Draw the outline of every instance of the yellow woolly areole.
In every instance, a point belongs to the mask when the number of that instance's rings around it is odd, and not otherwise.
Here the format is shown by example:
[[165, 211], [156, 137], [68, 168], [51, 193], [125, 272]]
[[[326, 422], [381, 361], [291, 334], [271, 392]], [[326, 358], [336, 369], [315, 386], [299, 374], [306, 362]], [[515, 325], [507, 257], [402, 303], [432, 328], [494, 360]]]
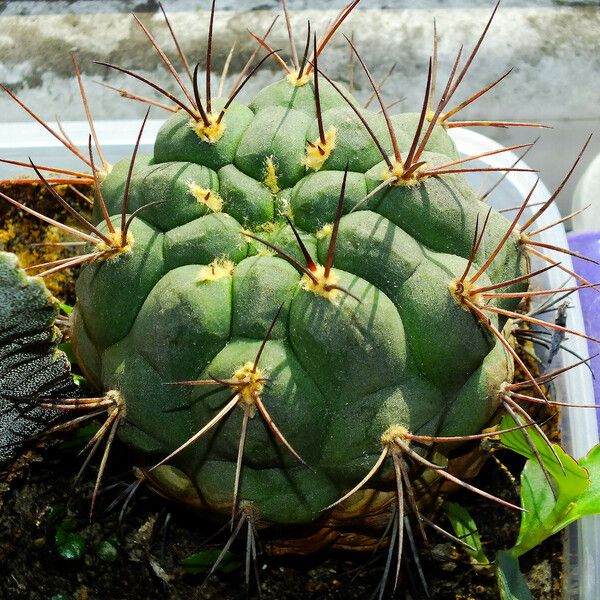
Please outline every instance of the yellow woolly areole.
[[258, 231], [269, 234], [274, 233], [279, 228], [279, 224], [274, 222], [275, 221], [268, 221], [266, 222], [261, 224], [255, 229]]
[[254, 363], [250, 362], [246, 362], [242, 367], [235, 371], [232, 377], [232, 386], [240, 395], [240, 401], [251, 406], [255, 405], [256, 399], [260, 397], [264, 386], [263, 382], [265, 378], [263, 372], [258, 368], [254, 369]]
[[200, 282], [215, 281], [230, 276], [234, 268], [234, 264], [232, 261], [222, 258], [217, 258], [208, 265], [201, 267], [198, 276], [197, 281]]
[[207, 188], [205, 188], [193, 182], [188, 182], [188, 188], [190, 192], [198, 202], [205, 204], [208, 208], [214, 212], [222, 212], [223, 200], [219, 194]]
[[125, 245], [121, 246], [121, 231], [118, 227], [114, 233], [108, 232], [105, 235], [110, 239], [111, 243], [110, 245], [102, 240], [96, 245], [96, 250], [103, 253], [95, 260], [112, 260], [118, 257], [122, 254], [130, 251], [134, 241], [131, 231], [127, 232]]
[[111, 172], [112, 171], [113, 165], [107, 163], [104, 169], [98, 169], [96, 172], [96, 176], [98, 180], [99, 183], [103, 182], [106, 178]]
[[389, 185], [396, 186], [413, 186], [420, 183], [420, 179], [419, 174], [425, 169], [426, 165], [422, 165], [413, 171], [409, 176], [405, 176], [405, 171], [403, 163], [394, 160], [392, 169], [386, 168], [383, 172], [381, 177], [383, 181], [393, 178], [397, 179]]
[[332, 125], [325, 134], [325, 142], [323, 143], [319, 137], [313, 142], [308, 142], [306, 150], [306, 155], [303, 162], [306, 167], [315, 171], [320, 170], [335, 148], [336, 132], [335, 128]]
[[324, 239], [332, 234], [333, 230], [333, 224], [325, 224], [321, 229], [317, 231], [316, 236], [318, 240], [320, 240]]
[[[392, 169], [386, 168], [383, 170], [381, 178], [385, 181], [392, 178], [396, 178], [400, 179], [404, 173], [404, 165], [400, 162], [394, 160]], [[399, 183], [398, 181], [391, 185], [395, 185]]]
[[277, 169], [273, 156], [270, 156], [265, 159], [264, 176], [263, 183], [273, 194], [277, 194], [280, 190], [278, 182], [278, 178]]
[[123, 415], [125, 414], [125, 400], [121, 393], [117, 390], [109, 390], [105, 395], [105, 399], [110, 401], [114, 404], [109, 407], [107, 412], [109, 415], [116, 411]]
[[289, 83], [290, 83], [296, 87], [301, 87], [305, 85], [311, 79], [310, 74], [306, 74], [306, 69], [304, 69], [301, 77], [299, 77], [299, 70], [293, 70], [289, 71], [286, 77]]
[[[448, 128], [447, 121], [444, 119], [448, 118], [443, 114], [440, 114], [436, 122], [436, 125], [440, 125], [446, 129]], [[427, 110], [426, 115], [425, 113], [425, 118], [428, 122], [432, 122], [435, 115], [435, 111], [431, 110]]]
[[448, 285], [450, 292], [458, 304], [466, 310], [470, 312], [471, 310], [469, 306], [464, 303], [464, 299], [468, 299], [473, 304], [479, 307], [485, 305], [485, 300], [482, 294], [472, 294], [471, 291], [474, 286], [466, 277], [462, 282], [457, 279], [455, 280], [451, 280]]
[[201, 118], [198, 122], [194, 119], [189, 119], [189, 125], [200, 138], [206, 142], [211, 143], [216, 143], [223, 136], [225, 129], [225, 125], [222, 121], [218, 123], [218, 115], [211, 113], [207, 114], [208, 126]]
[[300, 285], [302, 289], [323, 297], [333, 302], [338, 296], [340, 292], [338, 289], [330, 289], [330, 286], [337, 285], [339, 279], [333, 270], [330, 270], [328, 277], [325, 277], [325, 267], [321, 265], [317, 265], [313, 274], [317, 281], [313, 281], [308, 275], [304, 274], [300, 281]]
[[393, 425], [384, 432], [381, 437], [381, 443], [384, 447], [392, 445], [395, 443], [395, 439], [398, 438], [405, 442], [409, 433], [408, 429], [406, 427], [399, 425]]
[[289, 198], [285, 197], [281, 197], [279, 200], [280, 204], [278, 212], [281, 217], [287, 216], [294, 223], [294, 217], [292, 209]]
[[425, 118], [428, 122], [431, 122], [433, 119], [435, 115], [435, 111], [429, 109], [426, 111]]

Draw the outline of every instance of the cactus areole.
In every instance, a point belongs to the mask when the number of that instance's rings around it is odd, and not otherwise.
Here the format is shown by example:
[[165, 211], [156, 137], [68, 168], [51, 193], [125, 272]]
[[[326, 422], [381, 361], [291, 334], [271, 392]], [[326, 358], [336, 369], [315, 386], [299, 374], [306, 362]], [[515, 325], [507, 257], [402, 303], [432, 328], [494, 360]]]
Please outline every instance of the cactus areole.
[[[310, 77], [287, 77], [259, 91], [248, 105], [215, 99], [197, 120], [186, 109], [173, 113], [159, 131], [152, 154], [118, 162], [99, 186], [107, 210], [97, 201], [94, 221], [107, 240], [100, 256], [83, 267], [76, 286], [77, 304], [73, 319], [73, 338], [79, 363], [92, 384], [117, 396], [124, 415], [117, 435], [136, 452], [151, 482], [162, 494], [222, 515], [249, 509], [263, 525], [306, 525], [357, 503], [366, 494], [394, 489], [394, 461], [382, 461], [410, 443], [415, 454], [442, 459], [456, 443], [413, 443], [414, 436], [452, 437], [476, 434], [489, 423], [499, 405], [502, 386], [513, 381], [513, 356], [499, 335], [507, 317], [490, 310], [480, 319], [483, 304], [514, 311], [519, 297], [484, 298], [484, 290], [500, 287], [507, 292], [527, 289], [529, 264], [509, 221], [479, 199], [462, 174], [446, 167], [460, 159], [444, 122], [431, 124], [432, 114], [408, 113], [389, 116], [362, 108], [343, 85], [322, 77], [315, 81], [315, 69]], [[379, 467], [363, 488], [345, 498], [379, 461]], [[128, 228], [123, 240], [122, 205], [127, 201]]]

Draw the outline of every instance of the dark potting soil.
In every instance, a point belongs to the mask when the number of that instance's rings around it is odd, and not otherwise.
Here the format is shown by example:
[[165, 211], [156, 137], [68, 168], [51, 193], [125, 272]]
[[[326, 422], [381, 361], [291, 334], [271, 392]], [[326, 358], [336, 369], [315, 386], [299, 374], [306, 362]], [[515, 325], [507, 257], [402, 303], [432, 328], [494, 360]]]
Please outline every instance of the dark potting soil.
[[[245, 538], [241, 535], [222, 567], [203, 585], [209, 568], [230, 534], [228, 530], [210, 540], [218, 527], [140, 487], [120, 521], [122, 502], [107, 513], [107, 509], [133, 480], [126, 448], [114, 447], [94, 518], [90, 524], [88, 516], [96, 465], [83, 475], [78, 485], [74, 485], [74, 475], [82, 461], [77, 456], [85, 435], [29, 454], [31, 461], [8, 487], [0, 513], [0, 599], [5, 600], [83, 600], [210, 599], [235, 600], [248, 597], [244, 583]], [[265, 600], [369, 599], [381, 580], [387, 552], [384, 547], [377, 553], [324, 552], [308, 557], [275, 557], [262, 554], [258, 560], [261, 590]], [[472, 565], [462, 548], [429, 529], [429, 545], [419, 544], [418, 554], [431, 600], [498, 600], [493, 568]], [[478, 525], [486, 553], [492, 559], [495, 551], [512, 546], [518, 532], [518, 515], [468, 493], [458, 493], [451, 499], [467, 508]], [[561, 598], [562, 546], [560, 536], [555, 536], [520, 560], [535, 600], [557, 600]], [[492, 459], [472, 483], [513, 503], [519, 498], [506, 472]], [[386, 593], [385, 598], [427, 598], [418, 580], [406, 576], [417, 571], [407, 543], [405, 547], [406, 560], [402, 590], [395, 596]], [[181, 561], [200, 550], [206, 553], [207, 565], [197, 574], [190, 574]], [[522, 462], [500, 451], [496, 454], [514, 476], [518, 474]], [[71, 547], [59, 543], [64, 532], [72, 534]], [[249, 598], [257, 597], [253, 576]], [[438, 524], [451, 531], [449, 523], [442, 517]]]

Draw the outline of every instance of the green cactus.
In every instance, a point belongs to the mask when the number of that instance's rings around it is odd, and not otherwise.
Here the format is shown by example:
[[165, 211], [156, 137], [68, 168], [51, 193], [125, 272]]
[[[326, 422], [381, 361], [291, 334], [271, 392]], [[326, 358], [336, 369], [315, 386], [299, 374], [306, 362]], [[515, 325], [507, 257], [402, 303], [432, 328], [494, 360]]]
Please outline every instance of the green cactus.
[[[496, 246], [501, 250], [477, 280], [480, 287], [511, 281], [529, 271], [515, 232], [503, 243], [510, 222], [478, 200], [461, 173], [426, 174], [458, 159], [457, 151], [445, 128], [437, 124], [417, 160], [424, 162], [409, 178], [401, 178], [405, 164], [394, 158], [394, 144], [404, 158], [425, 130], [418, 114], [403, 114], [390, 118], [396, 142], [392, 143], [383, 114], [357, 109], [358, 103], [341, 85], [312, 77], [301, 85], [286, 78], [263, 89], [247, 106], [233, 101], [218, 120], [224, 101], [214, 101], [205, 123], [181, 109], [165, 122], [157, 137], [153, 155], [137, 159], [128, 184], [129, 158], [115, 165], [100, 187], [107, 211], [118, 234], [125, 188], [128, 214], [144, 209], [129, 227], [130, 241], [120, 253], [84, 266], [78, 281], [74, 336], [79, 360], [89, 379], [105, 390], [119, 390], [127, 410], [118, 435], [146, 457], [147, 464], [160, 463], [154, 474], [165, 492], [177, 495], [180, 487], [197, 490], [207, 508], [228, 513], [237, 500], [253, 505], [263, 522], [285, 524], [312, 522], [368, 472], [381, 451], [382, 436], [394, 427], [419, 435], [457, 436], [479, 433], [498, 407], [500, 387], [513, 379], [513, 360], [506, 349], [465, 306], [453, 288], [464, 272], [474, 276]], [[254, 371], [254, 359], [280, 306], [281, 311]], [[231, 409], [209, 430], [187, 445], [225, 406]], [[477, 224], [487, 223], [475, 256], [471, 255]], [[100, 231], [110, 234], [98, 202], [94, 220]], [[384, 488], [391, 475], [391, 464], [371, 483]], [[363, 201], [365, 197], [396, 173], [400, 180]], [[505, 318], [490, 313], [491, 323], [501, 330]], [[518, 298], [498, 301], [505, 308], [515, 308]], [[198, 380], [212, 385], [173, 385]], [[315, 263], [305, 267], [304, 248]], [[335, 218], [342, 186], [341, 218]]]

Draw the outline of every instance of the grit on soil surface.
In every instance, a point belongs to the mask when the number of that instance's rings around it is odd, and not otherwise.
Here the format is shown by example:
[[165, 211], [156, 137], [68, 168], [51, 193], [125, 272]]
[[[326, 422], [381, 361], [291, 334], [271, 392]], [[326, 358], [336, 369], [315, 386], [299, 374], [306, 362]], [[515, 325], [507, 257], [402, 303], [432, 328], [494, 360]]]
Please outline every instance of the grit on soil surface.
[[[107, 598], [118, 600], [188, 600], [203, 599], [236, 600], [248, 597], [243, 583], [245, 543], [242, 535], [220, 570], [202, 587], [209, 565], [203, 572], [193, 575], [181, 564], [185, 558], [199, 551], [214, 559], [215, 551], [223, 547], [228, 537], [228, 530], [213, 538], [219, 527], [140, 488], [120, 522], [119, 515], [122, 503], [107, 513], [107, 508], [132, 480], [126, 448], [115, 448], [98, 503], [97, 514], [90, 524], [88, 517], [95, 467], [83, 476], [81, 483], [74, 487], [74, 473], [78, 468], [77, 453], [84, 441], [79, 437], [29, 455], [30, 461], [5, 494], [0, 514], [0, 599], [5, 600], [99, 600]], [[259, 571], [264, 600], [369, 599], [381, 579], [387, 551], [383, 548], [377, 553], [322, 553], [308, 557], [275, 557], [264, 554], [259, 556]], [[432, 600], [498, 600], [493, 570], [488, 567], [475, 567], [461, 548], [429, 530], [429, 546], [419, 545], [419, 556]], [[452, 498], [469, 510], [478, 526], [488, 556], [493, 556], [494, 551], [512, 546], [518, 530], [518, 516], [508, 510], [493, 506], [473, 495], [460, 493]], [[562, 543], [558, 535], [523, 558], [521, 564], [536, 600], [558, 600], [561, 596]], [[517, 495], [505, 473], [489, 460], [487, 466], [473, 483], [514, 503]], [[81, 552], [81, 558], [68, 560], [60, 556], [56, 536], [65, 520], [69, 522]], [[394, 597], [418, 600], [426, 597], [418, 581], [405, 576], [417, 572], [407, 544], [403, 591]], [[503, 452], [500, 457], [516, 475], [522, 465]], [[450, 530], [450, 524], [442, 517], [439, 524]], [[106, 552], [107, 541], [116, 552]], [[253, 586], [249, 598], [258, 597]]]

